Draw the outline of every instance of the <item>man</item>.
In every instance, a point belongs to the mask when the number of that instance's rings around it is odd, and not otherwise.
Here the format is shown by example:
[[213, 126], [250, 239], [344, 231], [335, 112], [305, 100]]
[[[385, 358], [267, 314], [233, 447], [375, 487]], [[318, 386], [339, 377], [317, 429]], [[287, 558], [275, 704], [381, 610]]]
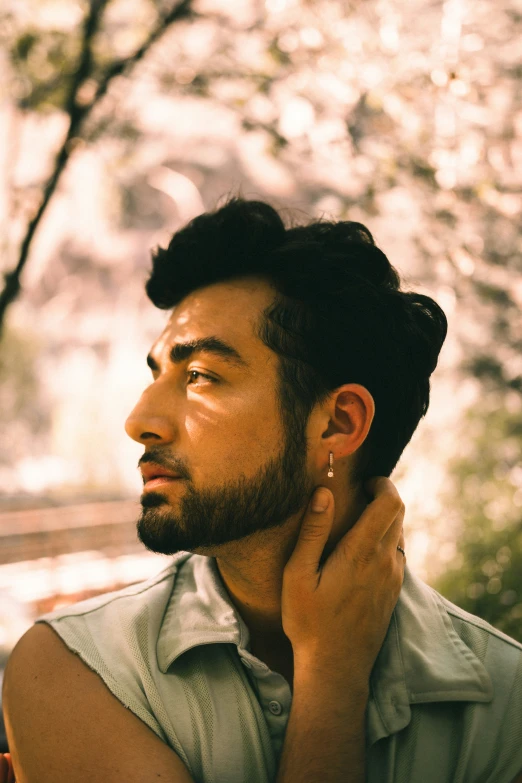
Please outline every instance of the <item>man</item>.
[[[429, 380], [447, 332], [446, 316], [431, 298], [400, 290], [399, 276], [363, 225], [345, 222], [286, 229], [277, 213], [266, 204], [233, 199], [220, 210], [200, 216], [175, 235], [167, 249], [157, 251], [146, 291], [155, 305], [173, 311], [147, 358], [153, 378], [126, 422], [127, 433], [146, 448], [139, 464], [144, 484], [137, 536], [150, 551], [173, 555], [173, 564], [149, 581], [45, 615], [22, 638], [9, 660], [4, 691], [7, 733], [17, 775], [30, 783], [167, 779], [173, 782], [353, 783], [408, 780], [412, 783], [511, 783], [522, 768], [522, 645], [448, 602], [412, 574], [404, 563], [403, 505], [389, 479], [366, 479], [390, 474], [429, 404]], [[327, 507], [317, 513], [309, 502], [316, 487], [329, 487]]]

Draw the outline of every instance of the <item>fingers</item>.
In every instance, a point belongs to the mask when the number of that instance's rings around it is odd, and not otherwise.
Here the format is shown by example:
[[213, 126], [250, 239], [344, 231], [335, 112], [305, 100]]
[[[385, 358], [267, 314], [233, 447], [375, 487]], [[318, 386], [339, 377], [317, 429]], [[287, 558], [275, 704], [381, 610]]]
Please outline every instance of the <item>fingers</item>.
[[353, 552], [357, 551], [360, 558], [364, 561], [372, 560], [378, 548], [389, 549], [404, 559], [404, 555], [397, 549], [398, 543], [405, 548], [399, 541], [404, 540], [402, 529], [405, 512], [405, 506], [397, 490], [391, 481], [385, 477], [374, 477], [364, 484], [365, 488], [373, 493], [374, 497], [353, 526], [340, 541], [338, 547], [346, 552], [347, 557], [353, 556]]
[[376, 476], [365, 481], [363, 486], [371, 501], [385, 495], [394, 496], [398, 501], [402, 502], [398, 491], [393, 483], [389, 478], [381, 476]]
[[[332, 492], [324, 487], [320, 487], [315, 490], [304, 516], [299, 533], [298, 539], [291, 556], [285, 566], [291, 570], [294, 566], [300, 571], [306, 571], [315, 574], [323, 551], [331, 530], [334, 513], [334, 501]], [[314, 503], [320, 496], [323, 502], [320, 506]]]
[[[401, 533], [398, 545], [395, 545], [396, 556], [399, 560], [399, 564], [402, 568], [405, 565], [407, 557], [405, 553], [405, 542], [404, 533], [401, 528]], [[399, 545], [403, 551], [399, 550], [398, 547]]]
[[402, 546], [405, 550], [404, 539], [403, 526], [405, 515], [405, 505], [401, 502], [401, 507], [399, 510], [392, 523], [387, 530], [381, 540], [382, 546], [389, 546], [396, 549], [397, 545]]
[[15, 783], [14, 770], [13, 772], [10, 752], [5, 754], [0, 754], [0, 783]]
[[[358, 520], [341, 540], [340, 546], [352, 546], [357, 540], [360, 551], [364, 553], [365, 557], [369, 557], [379, 542], [396, 550], [398, 543], [404, 548], [403, 522], [405, 514], [405, 506], [394, 484], [386, 477], [373, 477], [363, 484], [369, 494], [374, 496]], [[331, 531], [335, 505], [333, 495], [329, 489], [322, 486], [316, 488], [303, 518], [297, 542], [285, 568], [291, 570], [295, 568], [300, 572], [306, 571], [311, 574], [317, 574], [318, 567]], [[314, 501], [320, 493], [328, 503], [322, 510], [314, 510]]]
[[387, 477], [374, 477], [363, 484], [369, 494], [374, 496], [352, 529], [353, 535], [360, 536], [373, 543], [380, 541], [390, 532], [393, 537], [395, 535], [397, 543], [399, 542], [399, 531], [404, 518], [405, 506], [394, 484]]

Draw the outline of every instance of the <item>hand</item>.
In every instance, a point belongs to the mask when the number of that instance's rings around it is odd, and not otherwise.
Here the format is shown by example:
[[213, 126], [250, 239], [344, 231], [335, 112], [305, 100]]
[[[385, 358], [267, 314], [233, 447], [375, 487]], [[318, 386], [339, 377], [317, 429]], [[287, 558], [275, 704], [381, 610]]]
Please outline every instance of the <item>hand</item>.
[[403, 526], [405, 507], [393, 483], [387, 477], [375, 477], [365, 483], [365, 490], [375, 497], [352, 528], [344, 535], [320, 568], [319, 562], [330, 533], [334, 516], [334, 497], [328, 489], [329, 505], [325, 511], [315, 512], [309, 506], [304, 517], [297, 543], [283, 571], [282, 604], [282, 623], [284, 632], [291, 642], [294, 655], [294, 672], [306, 670], [328, 677], [335, 670], [343, 681], [348, 677], [354, 686], [368, 687], [371, 671], [383, 642], [403, 583], [405, 556], [396, 548], [399, 544], [405, 549]]
[[15, 779], [10, 752], [5, 754], [0, 754], [0, 783], [15, 783]]

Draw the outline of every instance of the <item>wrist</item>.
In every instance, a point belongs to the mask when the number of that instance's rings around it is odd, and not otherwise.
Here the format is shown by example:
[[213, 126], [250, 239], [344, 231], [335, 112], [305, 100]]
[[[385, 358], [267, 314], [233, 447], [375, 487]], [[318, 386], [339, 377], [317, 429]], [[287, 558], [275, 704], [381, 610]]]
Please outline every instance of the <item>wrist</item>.
[[337, 662], [331, 661], [324, 658], [320, 659], [310, 656], [298, 656], [294, 655], [294, 662], [293, 673], [294, 688], [299, 684], [305, 687], [309, 686], [325, 688], [330, 686], [335, 689], [340, 689], [344, 694], [347, 690], [355, 695], [360, 694], [361, 698], [369, 699], [370, 683], [370, 675], [363, 671], [357, 669], [356, 665], [348, 665], [345, 660], [342, 665]]
[[325, 699], [337, 703], [351, 704], [353, 709], [358, 704], [363, 712], [369, 700], [370, 690], [369, 680], [356, 676], [352, 673], [337, 670], [333, 666], [330, 670], [326, 667], [319, 668], [307, 666], [299, 667], [294, 666], [293, 685], [294, 699], [296, 694], [306, 693], [309, 698]]

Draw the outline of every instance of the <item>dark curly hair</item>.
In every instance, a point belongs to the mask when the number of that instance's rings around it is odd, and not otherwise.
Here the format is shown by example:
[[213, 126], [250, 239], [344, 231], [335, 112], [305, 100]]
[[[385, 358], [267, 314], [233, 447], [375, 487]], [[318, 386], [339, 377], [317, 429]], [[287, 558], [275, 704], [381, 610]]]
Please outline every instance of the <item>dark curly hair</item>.
[[278, 402], [288, 434], [296, 426], [301, 433], [315, 405], [325, 402], [334, 389], [348, 383], [361, 384], [372, 394], [376, 410], [368, 436], [355, 454], [350, 479], [354, 486], [373, 476], [390, 476], [429, 405], [430, 375], [434, 372], [447, 332], [447, 319], [441, 307], [429, 296], [400, 290], [400, 276], [382, 251], [375, 244], [370, 231], [361, 223], [349, 221], [330, 222], [321, 220], [287, 228], [278, 212], [267, 203], [231, 196], [221, 208], [199, 215], [174, 234], [167, 248], [157, 248], [152, 255], [152, 268], [145, 291], [156, 308], [171, 309], [192, 291], [220, 281], [260, 275], [277, 290], [272, 304], [263, 313], [255, 333], [279, 358]]

